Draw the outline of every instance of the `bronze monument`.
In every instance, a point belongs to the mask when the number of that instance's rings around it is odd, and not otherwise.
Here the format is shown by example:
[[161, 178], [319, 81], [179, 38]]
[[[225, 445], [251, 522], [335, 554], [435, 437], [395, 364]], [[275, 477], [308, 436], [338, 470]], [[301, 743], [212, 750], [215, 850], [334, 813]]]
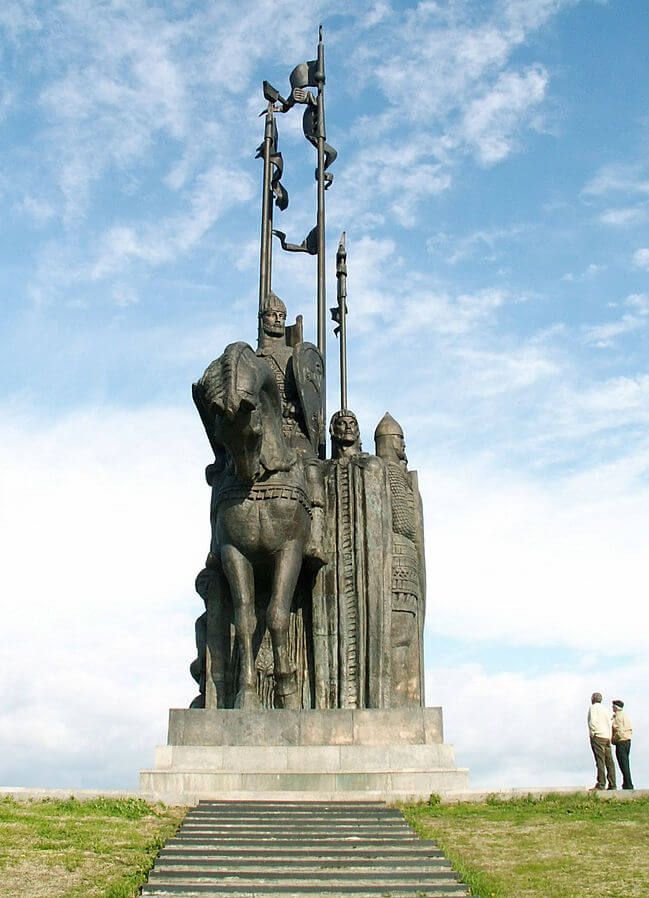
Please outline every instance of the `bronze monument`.
[[[330, 421], [331, 456], [327, 458], [325, 434], [326, 333], [325, 298], [325, 191], [334, 180], [328, 169], [337, 154], [326, 142], [324, 115], [324, 53], [321, 33], [317, 59], [297, 66], [290, 76], [291, 92], [287, 100], [265, 81], [265, 138], [257, 152], [264, 162], [263, 182], [257, 349], [243, 342], [229, 344], [193, 387], [193, 397], [215, 457], [205, 471], [211, 490], [211, 541], [204, 569], [198, 574], [196, 587], [207, 608], [196, 624], [197, 657], [190, 668], [200, 690], [191, 708], [220, 709], [388, 709], [423, 706], [423, 631], [425, 588], [422, 506], [415, 472], [408, 471], [403, 431], [387, 412], [375, 429], [375, 455], [362, 451], [358, 420], [347, 404], [347, 259], [344, 233], [336, 255], [337, 305], [331, 311], [340, 348], [340, 407]], [[301, 244], [288, 243], [284, 231], [273, 230], [273, 205], [283, 212], [288, 206], [288, 196], [281, 182], [284, 162], [278, 148], [277, 117], [302, 104], [304, 134], [317, 150], [317, 223]], [[277, 235], [284, 250], [317, 255], [317, 346], [304, 341], [301, 315], [288, 327], [286, 306], [272, 290], [272, 236]]]
[[[376, 425], [374, 453], [362, 449], [360, 424], [349, 403], [347, 385], [347, 248], [343, 232], [336, 256], [337, 304], [330, 310], [339, 344], [340, 404], [326, 428], [325, 195], [334, 178], [328, 170], [337, 153], [326, 142], [324, 115], [324, 52], [321, 33], [316, 59], [297, 66], [291, 74], [288, 100], [265, 81], [264, 139], [257, 152], [263, 163], [261, 242], [256, 348], [242, 341], [229, 344], [193, 386], [193, 398], [213, 452], [205, 475], [211, 489], [209, 550], [195, 585], [206, 607], [195, 625], [197, 656], [189, 668], [200, 689], [189, 709], [170, 709], [167, 745], [157, 747], [154, 769], [141, 771], [141, 793], [150, 799], [185, 805], [201, 800], [331, 800], [428, 798], [432, 793], [467, 789], [468, 771], [455, 765], [453, 746], [444, 743], [442, 709], [424, 705], [423, 650], [425, 583], [422, 504], [415, 471], [408, 471], [403, 429], [388, 412]], [[301, 243], [295, 244], [273, 226], [273, 210], [286, 211], [290, 199], [281, 181], [284, 163], [278, 148], [278, 118], [301, 104], [305, 137], [317, 150], [317, 222]], [[273, 235], [285, 251], [316, 255], [317, 345], [305, 341], [301, 314], [288, 326], [286, 306], [271, 287]]]

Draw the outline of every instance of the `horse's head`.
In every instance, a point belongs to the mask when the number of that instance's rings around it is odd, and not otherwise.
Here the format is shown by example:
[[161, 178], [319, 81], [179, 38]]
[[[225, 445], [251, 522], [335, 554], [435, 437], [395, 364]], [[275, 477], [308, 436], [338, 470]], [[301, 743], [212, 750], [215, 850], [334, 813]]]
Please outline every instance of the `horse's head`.
[[193, 389], [194, 399], [213, 447], [225, 446], [234, 464], [238, 478], [247, 483], [254, 483], [263, 473], [289, 469], [295, 461], [294, 453], [287, 447], [282, 431], [281, 402], [277, 385], [266, 363], [257, 357], [249, 344], [239, 342], [228, 346], [222, 356], [211, 364]]

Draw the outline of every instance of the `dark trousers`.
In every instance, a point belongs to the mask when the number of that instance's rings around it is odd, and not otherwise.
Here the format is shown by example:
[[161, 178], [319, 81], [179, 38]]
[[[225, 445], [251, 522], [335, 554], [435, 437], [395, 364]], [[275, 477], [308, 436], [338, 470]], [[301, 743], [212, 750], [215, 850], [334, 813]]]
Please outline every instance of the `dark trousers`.
[[623, 776], [623, 789], [634, 789], [631, 776], [629, 757], [630, 754], [631, 740], [626, 740], [616, 743], [615, 748], [617, 761]]
[[608, 786], [613, 789], [616, 788], [616, 773], [611, 750], [611, 744], [609, 739], [595, 736], [591, 738], [591, 746], [595, 759], [597, 770], [597, 788], [602, 789], [606, 788], [606, 780], [608, 776]]

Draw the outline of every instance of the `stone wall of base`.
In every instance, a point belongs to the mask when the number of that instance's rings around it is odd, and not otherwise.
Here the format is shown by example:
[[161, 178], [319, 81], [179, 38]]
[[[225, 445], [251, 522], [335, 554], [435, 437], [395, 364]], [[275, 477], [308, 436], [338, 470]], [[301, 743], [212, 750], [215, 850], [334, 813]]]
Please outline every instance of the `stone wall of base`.
[[300, 711], [280, 710], [249, 711], [233, 710], [171, 709], [169, 713], [168, 745], [230, 745], [234, 746], [283, 745], [370, 745], [376, 746], [443, 743], [442, 709], [438, 707], [382, 710], [304, 710]]
[[154, 769], [141, 772], [140, 787], [143, 796], [172, 803], [192, 803], [202, 798], [225, 799], [301, 797], [307, 800], [330, 800], [362, 797], [387, 800], [427, 798], [431, 793], [460, 792], [468, 789], [468, 770], [456, 767], [453, 747], [443, 743], [442, 708], [418, 708], [390, 710], [292, 711], [170, 710], [169, 745], [157, 747]]

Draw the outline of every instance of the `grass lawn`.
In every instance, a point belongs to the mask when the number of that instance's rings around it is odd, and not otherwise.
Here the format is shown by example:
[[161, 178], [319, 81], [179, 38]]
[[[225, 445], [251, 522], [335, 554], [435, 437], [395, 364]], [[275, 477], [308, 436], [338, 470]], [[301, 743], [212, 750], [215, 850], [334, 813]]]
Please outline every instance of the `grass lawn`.
[[596, 898], [647, 898], [649, 894], [649, 797], [622, 801], [601, 799], [595, 795], [551, 796], [540, 799], [489, 800], [486, 804], [471, 803], [452, 805], [430, 804], [411, 805], [401, 808], [407, 818], [421, 836], [436, 839], [463, 878], [481, 898]]
[[112, 898], [132, 898], [144, 881], [155, 856], [165, 840], [175, 831], [187, 809], [154, 807], [139, 799], [99, 799], [81, 802], [71, 799], [66, 801], [46, 800], [25, 803], [6, 798], [0, 801], [0, 897], [5, 898]]

